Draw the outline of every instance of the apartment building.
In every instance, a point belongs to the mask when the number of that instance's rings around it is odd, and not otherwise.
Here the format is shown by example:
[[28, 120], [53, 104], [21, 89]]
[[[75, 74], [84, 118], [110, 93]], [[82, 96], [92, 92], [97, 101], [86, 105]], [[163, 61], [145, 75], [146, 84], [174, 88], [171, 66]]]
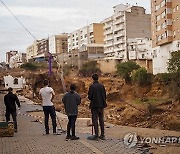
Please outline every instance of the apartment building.
[[128, 52], [129, 60], [152, 60], [152, 40], [149, 38], [136, 38], [134, 39], [128, 39]]
[[102, 22], [104, 25], [104, 36], [105, 36], [104, 40], [105, 44], [104, 48], [104, 52], [108, 57], [112, 57], [117, 59], [121, 59], [128, 60], [128, 51], [127, 47], [128, 43], [128, 39], [138, 38], [142, 38], [146, 37], [147, 38], [151, 38], [151, 15], [145, 13], [145, 9], [143, 7], [137, 6], [133, 6], [120, 4], [118, 5], [113, 7], [114, 13], [113, 11], [113, 15], [107, 18], [103, 21]]
[[42, 40], [37, 40], [33, 42], [33, 44], [28, 47], [26, 51], [27, 59], [28, 62], [31, 61], [43, 59], [46, 57], [49, 51], [49, 44], [48, 39], [40, 39]]
[[170, 53], [174, 51], [180, 50], [180, 1], [178, 0], [151, 0], [151, 10], [152, 18], [151, 16], [152, 24], [152, 34], [153, 54], [153, 72], [154, 74], [167, 72], [167, 63], [169, 58], [170, 60]]
[[18, 51], [10, 51], [6, 52], [6, 64], [9, 64], [10, 62], [10, 58], [18, 53]]
[[103, 29], [103, 24], [101, 23], [93, 23], [89, 25], [79, 29], [73, 32], [68, 35], [68, 52], [80, 52], [86, 50], [90, 51], [88, 52], [103, 53], [104, 42]]
[[16, 54], [10, 58], [9, 65], [10, 68], [18, 68], [18, 67], [26, 62], [26, 53], [18, 53]]
[[68, 51], [68, 34], [64, 33], [63, 34], [57, 35], [56, 35], [49, 37], [49, 52], [54, 55], [60, 54], [63, 53], [67, 53]]

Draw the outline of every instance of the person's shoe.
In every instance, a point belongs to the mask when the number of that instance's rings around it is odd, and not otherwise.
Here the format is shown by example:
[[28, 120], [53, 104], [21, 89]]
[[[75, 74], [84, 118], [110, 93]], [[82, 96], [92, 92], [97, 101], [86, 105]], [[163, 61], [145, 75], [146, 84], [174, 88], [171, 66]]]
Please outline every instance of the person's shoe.
[[96, 135], [92, 135], [94, 136], [90, 136], [86, 139], [90, 140], [94, 140], [98, 141], [98, 136]]
[[71, 136], [71, 138], [69, 139], [74, 140], [79, 140], [80, 138], [76, 136]]
[[53, 135], [61, 135], [61, 133], [54, 132]]
[[46, 135], [50, 134], [48, 133], [50, 132], [46, 132]]
[[105, 135], [101, 135], [98, 137], [102, 140], [106, 140]]
[[18, 132], [17, 129], [14, 129], [14, 132]]
[[67, 139], [71, 139], [72, 136], [71, 135], [67, 135], [66, 138]]

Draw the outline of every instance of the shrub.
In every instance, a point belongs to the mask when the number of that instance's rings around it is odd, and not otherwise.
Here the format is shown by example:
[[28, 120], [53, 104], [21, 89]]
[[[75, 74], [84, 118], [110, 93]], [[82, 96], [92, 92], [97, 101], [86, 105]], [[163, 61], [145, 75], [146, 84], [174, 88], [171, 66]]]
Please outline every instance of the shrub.
[[132, 61], [127, 61], [129, 62], [123, 62], [116, 65], [117, 70], [117, 74], [120, 75], [124, 80], [125, 78], [125, 82], [127, 83], [130, 83], [131, 82], [131, 78], [130, 75], [132, 71], [137, 69], [141, 67], [136, 63]]
[[169, 59], [168, 66], [168, 71], [173, 73], [180, 72], [180, 50], [178, 51], [172, 52], [171, 55], [171, 59]]
[[87, 63], [83, 64], [82, 69], [80, 69], [79, 73], [84, 76], [89, 76], [93, 74], [94, 73], [99, 73], [100, 72], [100, 68], [99, 70], [98, 65], [96, 61], [88, 61], [90, 62], [85, 62]]
[[32, 63], [24, 63], [26, 64], [23, 64], [22, 63], [21, 68], [25, 68], [24, 69], [33, 71], [37, 70], [38, 67], [34, 64]]
[[151, 80], [150, 74], [148, 74], [146, 69], [144, 68], [140, 68], [134, 72], [132, 76], [134, 82], [141, 86], [147, 85], [150, 84]]
[[170, 73], [159, 73], [158, 75], [157, 73], [157, 78], [162, 82], [165, 84], [169, 84], [171, 82], [172, 78], [172, 74]]

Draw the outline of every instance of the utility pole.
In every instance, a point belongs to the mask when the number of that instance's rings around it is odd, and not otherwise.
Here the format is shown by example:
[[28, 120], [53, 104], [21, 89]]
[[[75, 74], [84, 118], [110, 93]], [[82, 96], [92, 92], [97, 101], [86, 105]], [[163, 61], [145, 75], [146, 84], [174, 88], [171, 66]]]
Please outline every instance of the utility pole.
[[49, 76], [53, 75], [52, 74], [52, 55], [49, 51], [48, 53], [49, 54], [48, 57], [49, 55], [48, 62], [49, 66], [48, 64], [49, 67]]

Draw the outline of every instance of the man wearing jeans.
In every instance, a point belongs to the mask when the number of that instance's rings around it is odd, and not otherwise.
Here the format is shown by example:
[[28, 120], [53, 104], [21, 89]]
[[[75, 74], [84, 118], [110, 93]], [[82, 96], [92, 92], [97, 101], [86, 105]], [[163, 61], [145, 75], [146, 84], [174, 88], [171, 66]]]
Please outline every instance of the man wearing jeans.
[[[68, 121], [69, 119], [67, 126], [67, 134], [66, 139], [77, 140], [80, 138], [75, 135], [75, 125], [78, 113], [78, 106], [81, 102], [81, 98], [80, 96], [76, 91], [75, 93], [76, 86], [73, 84], [71, 84], [70, 87], [70, 91], [66, 93], [62, 99], [62, 101], [64, 105], [65, 111], [68, 117]], [[72, 132], [72, 134], [70, 134], [70, 129]]]
[[5, 117], [6, 115], [6, 120], [7, 122], [10, 121], [10, 115], [12, 115], [13, 122], [14, 124], [14, 129], [16, 133], [17, 131], [17, 118], [16, 120], [17, 114], [16, 109], [16, 105], [17, 103], [19, 109], [20, 107], [20, 103], [18, 97], [14, 94], [12, 92], [13, 90], [10, 86], [8, 89], [8, 94], [4, 96], [4, 101], [6, 108], [6, 112]]
[[[93, 136], [88, 137], [88, 139], [93, 140], [98, 140], [98, 138], [102, 139], [103, 140], [105, 139], [104, 128], [104, 108], [107, 107], [106, 100], [106, 92], [104, 86], [100, 83], [98, 81], [98, 75], [96, 74], [94, 74], [92, 75], [93, 83], [89, 88], [88, 94], [88, 98], [90, 101], [90, 106], [92, 117], [92, 123], [94, 127], [95, 133], [95, 135]], [[101, 129], [101, 133], [99, 137], [99, 133], [98, 126], [98, 121], [99, 120], [100, 127]]]
[[56, 125], [57, 127], [56, 120], [56, 115], [54, 106], [51, 100], [52, 100], [55, 95], [54, 90], [50, 87], [49, 86], [49, 82], [48, 80], [44, 80], [44, 87], [40, 89], [39, 95], [40, 94], [42, 98], [42, 104], [45, 118], [44, 120], [45, 124], [45, 128], [46, 134], [49, 134], [49, 125], [48, 123], [49, 119], [49, 115], [51, 116], [53, 129], [53, 134], [56, 134]]

